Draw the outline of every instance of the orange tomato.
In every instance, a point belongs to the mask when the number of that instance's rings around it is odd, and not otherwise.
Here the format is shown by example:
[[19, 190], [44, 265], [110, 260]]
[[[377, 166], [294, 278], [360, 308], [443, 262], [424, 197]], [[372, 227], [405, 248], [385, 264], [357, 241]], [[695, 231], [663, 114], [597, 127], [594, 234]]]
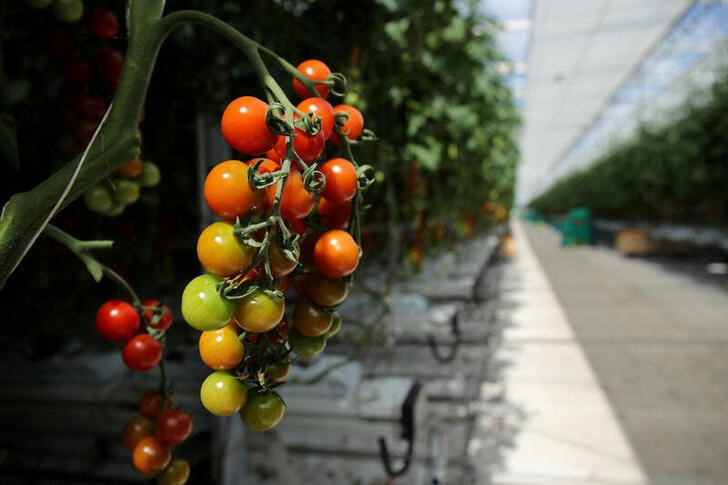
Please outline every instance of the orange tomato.
[[243, 343], [239, 340], [237, 332], [229, 325], [218, 330], [205, 331], [200, 335], [199, 344], [199, 349], [200, 355], [204, 363], [209, 367], [216, 370], [231, 370], [237, 368], [244, 358], [245, 350]]
[[254, 207], [259, 206], [262, 200], [263, 192], [251, 188], [248, 182], [248, 166], [243, 162], [236, 160], [227, 160], [213, 167], [206, 179], [204, 186], [204, 197], [211, 210], [220, 217], [231, 220], [245, 215]]
[[359, 248], [353, 238], [345, 231], [335, 229], [326, 232], [319, 237], [314, 246], [313, 257], [314, 264], [320, 273], [330, 278], [339, 278], [352, 273], [358, 265], [359, 261]]

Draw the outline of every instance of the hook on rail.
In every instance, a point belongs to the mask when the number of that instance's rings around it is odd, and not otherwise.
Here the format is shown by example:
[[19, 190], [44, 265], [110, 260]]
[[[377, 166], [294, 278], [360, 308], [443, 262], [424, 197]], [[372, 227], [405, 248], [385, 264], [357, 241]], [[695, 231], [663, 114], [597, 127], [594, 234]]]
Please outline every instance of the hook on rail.
[[388, 477], [393, 478], [400, 476], [406, 473], [409, 468], [412, 461], [414, 448], [416, 420], [415, 419], [415, 407], [423, 385], [416, 381], [410, 389], [402, 405], [400, 418], [401, 432], [401, 438], [407, 442], [407, 448], [403, 458], [404, 462], [401, 466], [395, 469], [393, 465], [392, 460], [385, 437], [379, 437], [378, 440], [380, 455], [383, 465]]
[[449, 351], [445, 354], [441, 354], [439, 346], [435, 338], [431, 335], [427, 335], [427, 342], [432, 354], [436, 361], [443, 364], [452, 362], [456, 357], [462, 340], [462, 336], [460, 330], [460, 313], [458, 310], [450, 320], [451, 333], [455, 339], [449, 344]]

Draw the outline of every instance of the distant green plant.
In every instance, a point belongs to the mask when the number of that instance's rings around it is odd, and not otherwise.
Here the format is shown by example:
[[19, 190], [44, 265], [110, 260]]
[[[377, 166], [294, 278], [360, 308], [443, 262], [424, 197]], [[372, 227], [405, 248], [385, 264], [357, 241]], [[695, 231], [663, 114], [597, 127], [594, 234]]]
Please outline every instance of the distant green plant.
[[596, 217], [679, 221], [696, 223], [725, 224], [728, 219], [728, 124], [728, 76], [711, 86], [709, 102], [698, 105], [691, 101], [698, 96], [692, 96], [676, 114], [674, 121], [657, 127], [644, 124], [630, 140], [601, 157], [591, 167], [564, 177], [528, 205], [544, 213], [562, 213], [575, 206], [589, 206]]

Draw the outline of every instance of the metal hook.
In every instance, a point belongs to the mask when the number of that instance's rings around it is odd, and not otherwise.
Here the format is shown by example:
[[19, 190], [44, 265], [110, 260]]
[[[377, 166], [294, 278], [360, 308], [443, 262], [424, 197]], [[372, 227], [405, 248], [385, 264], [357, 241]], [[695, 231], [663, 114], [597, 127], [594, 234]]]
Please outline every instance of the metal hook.
[[402, 429], [401, 436], [407, 443], [407, 448], [404, 458], [404, 462], [402, 466], [395, 470], [392, 465], [392, 461], [387, 444], [386, 440], [383, 436], [378, 438], [380, 457], [388, 477], [393, 478], [400, 476], [407, 472], [412, 460], [415, 436], [415, 405], [422, 387], [419, 382], [415, 382], [410, 389], [402, 405], [400, 420], [400, 424]]
[[462, 336], [460, 330], [460, 322], [459, 311], [453, 315], [450, 322], [451, 328], [451, 333], [454, 337], [454, 339], [449, 345], [449, 349], [448, 353], [444, 355], [440, 353], [439, 347], [435, 339], [432, 335], [427, 335], [427, 342], [432, 354], [436, 361], [443, 364], [451, 362], [456, 358], [459, 347], [462, 341]]

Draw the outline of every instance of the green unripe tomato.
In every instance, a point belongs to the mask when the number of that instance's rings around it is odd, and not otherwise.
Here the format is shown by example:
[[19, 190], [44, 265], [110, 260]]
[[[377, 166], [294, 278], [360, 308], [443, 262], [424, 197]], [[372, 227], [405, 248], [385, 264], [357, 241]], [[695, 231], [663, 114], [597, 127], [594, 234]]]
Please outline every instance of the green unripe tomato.
[[324, 334], [316, 337], [309, 337], [302, 334], [294, 327], [289, 329], [289, 343], [293, 351], [299, 356], [304, 359], [311, 359], [323, 351], [326, 346], [326, 338]]
[[155, 163], [146, 161], [143, 162], [142, 171], [137, 180], [143, 187], [147, 188], [156, 186], [160, 182], [161, 178], [161, 172], [159, 168]]
[[336, 311], [332, 315], [332, 322], [331, 326], [325, 336], [326, 339], [330, 339], [339, 333], [341, 326], [342, 320], [340, 315]]
[[221, 371], [216, 371], [208, 376], [203, 382], [200, 391], [200, 396], [203, 406], [211, 413], [218, 416], [230, 416], [236, 413], [243, 407], [247, 400], [248, 394], [247, 388], [234, 376], [227, 372]]
[[243, 420], [248, 426], [257, 431], [267, 431], [273, 428], [279, 423], [283, 416], [285, 409], [285, 405], [279, 395], [272, 391], [254, 393], [247, 401], [241, 410], [240, 415]]
[[27, 5], [33, 8], [40, 9], [44, 9], [50, 6], [53, 2], [53, 0], [25, 0], [26, 5]]
[[183, 292], [181, 306], [183, 318], [189, 325], [198, 330], [203, 331], [220, 329], [230, 322], [233, 312], [233, 303], [220, 295], [215, 287], [222, 279], [209, 274], [204, 274], [196, 277], [188, 283]]
[[128, 205], [135, 203], [139, 199], [140, 191], [139, 184], [134, 181], [124, 179], [120, 179], [115, 182], [115, 189], [112, 195], [113, 199], [117, 204]]
[[103, 214], [111, 210], [114, 203], [110, 191], [103, 185], [99, 184], [92, 187], [83, 195], [83, 199], [86, 206], [91, 211]]
[[114, 202], [111, 207], [107, 210], [103, 212], [101, 212], [101, 214], [107, 217], [114, 217], [118, 216], [124, 212], [126, 206], [125, 205]]
[[52, 7], [52, 13], [61, 22], [71, 23], [80, 20], [83, 15], [84, 7], [82, 0], [55, 0]]

